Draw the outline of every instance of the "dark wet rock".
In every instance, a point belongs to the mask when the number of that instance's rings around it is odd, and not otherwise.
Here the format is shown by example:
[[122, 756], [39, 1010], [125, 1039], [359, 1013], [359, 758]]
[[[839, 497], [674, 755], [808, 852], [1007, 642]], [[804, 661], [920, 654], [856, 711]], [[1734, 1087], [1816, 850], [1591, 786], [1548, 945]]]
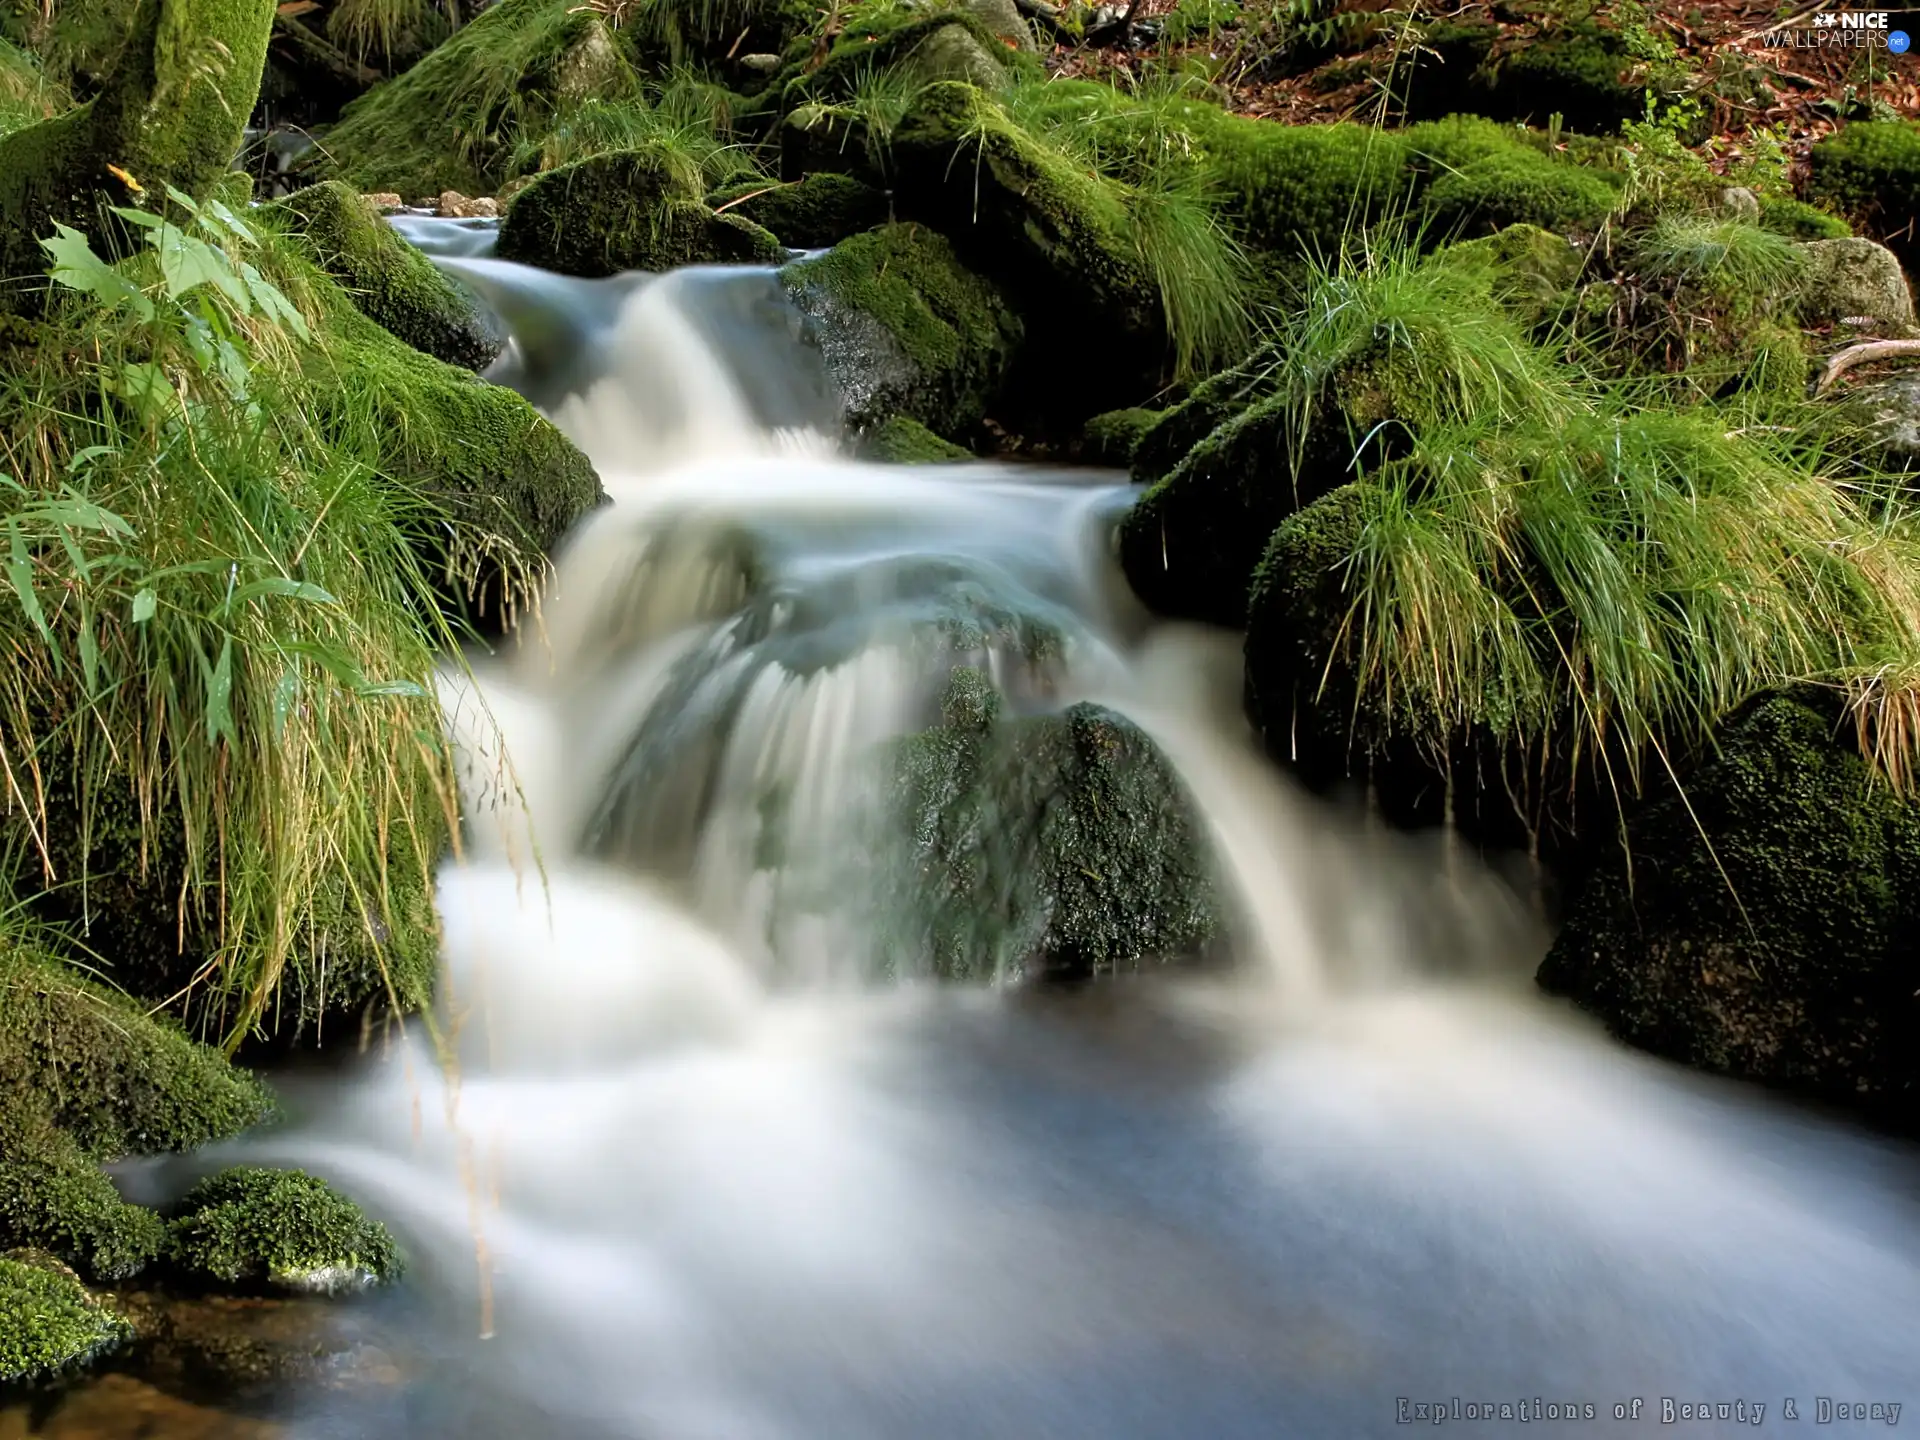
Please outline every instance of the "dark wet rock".
[[1087, 463], [1124, 469], [1130, 466], [1144, 436], [1158, 425], [1166, 411], [1134, 407], [1099, 414], [1090, 418], [1083, 427], [1078, 448], [1080, 458]]
[[143, 1290], [114, 1293], [110, 1303], [133, 1327], [137, 1341], [123, 1363], [145, 1379], [177, 1391], [242, 1396], [292, 1382], [343, 1388], [373, 1387], [392, 1383], [402, 1374], [400, 1362], [360, 1311], [323, 1298], [306, 1296], [190, 1295]]
[[1837, 705], [1821, 697], [1770, 695], [1754, 701], [1720, 733], [1717, 753], [1683, 778], [1684, 793], [1656, 798], [1629, 821], [1625, 848], [1591, 878], [1538, 974], [1542, 988], [1571, 998], [1632, 1044], [1688, 1064], [1854, 1105], [1905, 1129], [1920, 1129], [1920, 808], [1873, 778]]
[[964, 267], [945, 237], [920, 225], [890, 225], [843, 241], [827, 254], [790, 265], [782, 273], [783, 282], [806, 317], [843, 399], [848, 424], [859, 433], [894, 415], [905, 415], [947, 439], [959, 438], [978, 423], [999, 391], [1025, 329], [1001, 288]]
[[739, 183], [708, 195], [709, 203], [728, 214], [736, 214], [765, 228], [787, 246], [797, 249], [827, 248], [848, 237], [886, 223], [891, 218], [889, 200], [883, 192], [850, 176], [819, 172], [792, 183], [780, 184], [757, 179]]
[[1218, 925], [1204, 831], [1180, 780], [1152, 740], [1125, 718], [1095, 705], [1078, 704], [1059, 714], [1003, 718], [998, 693], [978, 669], [955, 669], [943, 703], [942, 723], [901, 743], [897, 754], [898, 820], [911, 837], [911, 850], [896, 881], [890, 949], [900, 971], [956, 978], [1078, 978], [1193, 956], [1203, 951]]

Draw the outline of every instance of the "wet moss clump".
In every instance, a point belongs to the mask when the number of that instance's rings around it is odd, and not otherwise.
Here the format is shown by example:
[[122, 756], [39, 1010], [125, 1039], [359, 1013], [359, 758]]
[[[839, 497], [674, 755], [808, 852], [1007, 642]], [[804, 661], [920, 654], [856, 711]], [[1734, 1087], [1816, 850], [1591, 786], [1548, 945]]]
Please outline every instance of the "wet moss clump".
[[1866, 233], [1884, 238], [1910, 270], [1920, 265], [1920, 241], [1914, 237], [1913, 217], [1920, 212], [1920, 121], [1894, 120], [1853, 123], [1816, 143], [1811, 150], [1807, 197], [1853, 219]]
[[1576, 303], [1576, 291], [1587, 262], [1584, 252], [1559, 235], [1532, 224], [1515, 224], [1488, 236], [1459, 242], [1446, 248], [1445, 254], [1458, 264], [1484, 267], [1491, 273], [1491, 295], [1509, 313], [1531, 330], [1565, 316]]
[[740, 214], [717, 214], [706, 205], [697, 169], [669, 146], [654, 144], [630, 150], [595, 155], [543, 174], [516, 196], [501, 227], [496, 253], [503, 258], [571, 275], [601, 277], [632, 270], [658, 272], [693, 264], [724, 263], [778, 264], [785, 249], [771, 233]]
[[198, 1185], [183, 1198], [169, 1227], [169, 1261], [187, 1276], [220, 1283], [329, 1294], [367, 1288], [397, 1278], [404, 1266], [399, 1251], [385, 1227], [367, 1218], [360, 1208], [323, 1182], [301, 1172], [236, 1166]]
[[863, 458], [884, 463], [907, 464], [946, 462], [973, 458], [970, 451], [946, 441], [917, 421], [905, 416], [896, 415], [883, 420], [862, 437], [859, 449]]
[[894, 415], [906, 416], [949, 439], [963, 436], [978, 423], [996, 397], [1025, 331], [1021, 320], [999, 287], [964, 267], [948, 239], [920, 225], [889, 225], [842, 242], [826, 254], [791, 265], [780, 273], [789, 292], [810, 321], [844, 401], [849, 425], [861, 432]]
[[482, 371], [498, 356], [503, 344], [483, 321], [474, 300], [380, 218], [371, 205], [349, 187], [336, 181], [307, 187], [280, 203], [305, 237], [318, 264], [345, 290], [362, 313], [398, 338], [433, 357], [468, 370]]
[[1350, 234], [1380, 213], [1405, 202], [1413, 186], [1408, 170], [1411, 149], [1399, 133], [1358, 124], [1287, 125], [1223, 115], [1209, 141], [1214, 149], [1214, 179], [1247, 228], [1249, 240], [1260, 248], [1293, 256], [1305, 253], [1338, 254]]
[[91, 1296], [77, 1280], [53, 1268], [0, 1257], [0, 1383], [16, 1383], [43, 1378], [83, 1364], [131, 1338], [131, 1325]]
[[1166, 411], [1135, 407], [1102, 413], [1089, 419], [1082, 429], [1080, 449], [1081, 458], [1089, 463], [1117, 468], [1126, 468], [1131, 465], [1142, 438], [1160, 422]]
[[1920, 806], [1875, 781], [1835, 703], [1815, 694], [1774, 694], [1758, 698], [1721, 730], [1714, 753], [1683, 779], [1684, 792], [1656, 797], [1628, 822], [1625, 847], [1591, 878], [1539, 972], [1539, 983], [1601, 1017], [1622, 1039], [1688, 1064], [1859, 1105], [1908, 1129], [1920, 1128]]
[[708, 203], [763, 227], [777, 237], [783, 245], [797, 249], [825, 249], [846, 238], [886, 223], [891, 218], [889, 201], [884, 192], [853, 177], [831, 173], [815, 173], [791, 184], [775, 184], [762, 180], [748, 180], [708, 195]]
[[982, 672], [964, 666], [954, 671], [943, 700], [942, 723], [901, 743], [895, 757], [899, 823], [910, 838], [910, 851], [894, 881], [891, 947], [897, 970], [957, 979], [1042, 977], [1076, 979], [1200, 954], [1217, 930], [1218, 916], [1203, 831], [1180, 780], [1153, 742], [1125, 718], [1097, 706], [1080, 703], [1057, 715], [1002, 718], [1000, 697]]

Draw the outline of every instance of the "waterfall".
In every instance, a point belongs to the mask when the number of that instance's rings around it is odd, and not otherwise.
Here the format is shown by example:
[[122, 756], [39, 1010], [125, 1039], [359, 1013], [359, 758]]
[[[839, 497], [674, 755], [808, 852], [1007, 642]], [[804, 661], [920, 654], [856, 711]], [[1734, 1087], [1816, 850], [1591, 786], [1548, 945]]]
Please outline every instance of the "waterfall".
[[[1901, 1399], [1920, 1351], [1920, 1219], [1912, 1154], [1627, 1052], [1529, 987], [1542, 939], [1522, 902], [1470, 860], [1448, 870], [1434, 841], [1381, 835], [1297, 793], [1256, 752], [1239, 713], [1236, 638], [1149, 622], [1118, 584], [1107, 537], [1131, 493], [1121, 476], [978, 464], [885, 468], [843, 458], [825, 383], [767, 271], [740, 269], [578, 282], [525, 270], [444, 245], [442, 263], [490, 303], [514, 336], [493, 377], [519, 386], [596, 459], [615, 499], [561, 555], [539, 634], [443, 684], [461, 764], [468, 844], [440, 880], [445, 966], [438, 1016], [324, 1094], [297, 1093], [301, 1122], [244, 1150], [327, 1174], [395, 1225], [415, 1262], [397, 1329], [416, 1380], [353, 1416], [372, 1433], [858, 1440], [862, 1437], [1339, 1437], [1384, 1431], [1402, 1400], [1538, 1405], [1541, 1429], [1595, 1433], [1546, 1409], [1644, 1399], [1724, 1400]], [[930, 723], [956, 664], [989, 674], [1017, 715], [1093, 700], [1128, 715], [1159, 742], [1195, 800], [1234, 919], [1229, 966], [1061, 991], [933, 984], [874, 964], [871, 816], [887, 785], [875, 755]], [[318, 1400], [307, 1419], [318, 1436], [343, 1402]]]

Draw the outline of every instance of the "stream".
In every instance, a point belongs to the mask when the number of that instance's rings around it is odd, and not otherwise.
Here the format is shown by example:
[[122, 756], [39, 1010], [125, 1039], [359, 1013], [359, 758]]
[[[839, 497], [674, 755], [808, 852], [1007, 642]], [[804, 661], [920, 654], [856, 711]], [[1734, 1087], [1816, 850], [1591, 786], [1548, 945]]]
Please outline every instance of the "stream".
[[[490, 303], [513, 338], [491, 377], [520, 388], [593, 457], [614, 500], [570, 541], [531, 637], [444, 681], [470, 833], [439, 887], [447, 943], [439, 1040], [420, 1026], [342, 1076], [287, 1078], [295, 1124], [201, 1158], [301, 1165], [338, 1183], [396, 1230], [413, 1262], [400, 1290], [346, 1307], [381, 1326], [401, 1377], [386, 1385], [300, 1389], [279, 1418], [297, 1436], [641, 1437], [645, 1440], [1145, 1440], [1371, 1436], [1411, 1419], [1456, 1433], [1795, 1432], [1829, 1402], [1920, 1405], [1920, 1168], [1912, 1147], [1625, 1050], [1530, 981], [1547, 939], [1514, 884], [1437, 837], [1394, 836], [1298, 791], [1259, 754], [1240, 714], [1238, 637], [1155, 623], [1126, 593], [1107, 536], [1132, 492], [1119, 474], [982, 463], [882, 468], [843, 457], [833, 386], [768, 271], [738, 268], [576, 282], [489, 259], [484, 225], [411, 219], [402, 225]], [[1021, 714], [1092, 699], [1130, 716], [1169, 754], [1205, 819], [1237, 920], [1227, 963], [1064, 988], [936, 984], [882, 954], [865, 819], [885, 797], [877, 749], [930, 723], [953, 664], [986, 670]]]

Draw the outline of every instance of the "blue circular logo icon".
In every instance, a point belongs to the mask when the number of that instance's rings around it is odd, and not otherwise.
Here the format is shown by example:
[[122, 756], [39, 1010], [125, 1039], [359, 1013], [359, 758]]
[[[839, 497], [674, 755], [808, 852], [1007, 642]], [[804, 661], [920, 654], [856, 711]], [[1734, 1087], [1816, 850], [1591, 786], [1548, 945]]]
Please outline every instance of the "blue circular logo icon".
[[1887, 38], [1887, 47], [1890, 53], [1897, 55], [1906, 53], [1911, 45], [1911, 39], [1905, 31], [1895, 30], [1889, 32]]

